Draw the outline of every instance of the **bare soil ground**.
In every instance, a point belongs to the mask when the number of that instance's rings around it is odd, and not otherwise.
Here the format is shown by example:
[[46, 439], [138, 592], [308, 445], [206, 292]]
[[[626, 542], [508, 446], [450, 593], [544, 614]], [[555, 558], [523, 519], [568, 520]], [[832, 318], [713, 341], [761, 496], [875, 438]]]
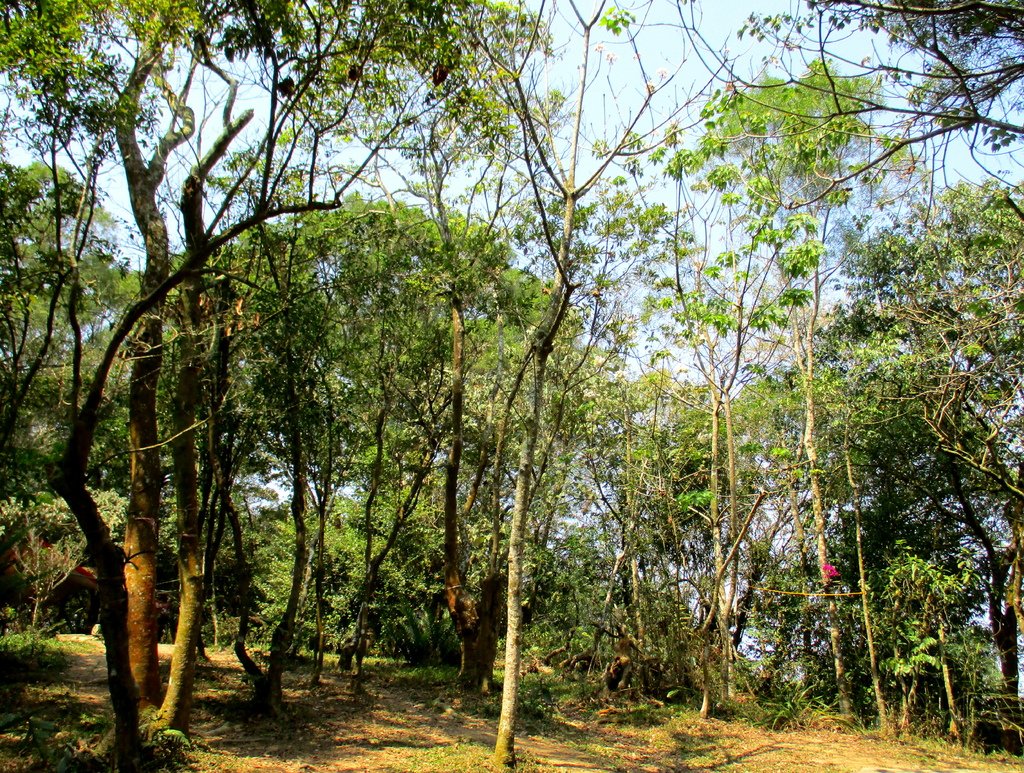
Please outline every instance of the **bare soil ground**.
[[[383, 661], [368, 661], [363, 689], [354, 690], [348, 675], [326, 669], [319, 687], [308, 687], [308, 672], [298, 669], [286, 682], [287, 716], [277, 720], [253, 715], [247, 704], [249, 688], [231, 652], [214, 650], [200, 668], [190, 747], [177, 759], [188, 771], [255, 773], [306, 773], [310, 771], [489, 771], [500, 697], [468, 695], [452, 686], [452, 671], [406, 668]], [[598, 771], [760, 771], [764, 773], [816, 772], [857, 773], [927, 771], [1021, 771], [1024, 767], [1020, 759], [968, 754], [955, 747], [933, 742], [896, 741], [827, 725], [820, 729], [774, 732], [740, 721], [702, 721], [693, 712], [651, 703], [593, 698], [556, 699], [549, 688], [558, 682], [553, 675], [529, 674], [524, 685], [524, 719], [517, 747], [524, 771]], [[102, 643], [91, 637], [69, 637], [70, 663], [64, 674], [26, 682], [0, 695], [0, 700], [30, 708], [34, 705], [58, 726], [57, 743], [93, 734], [95, 743], [109, 724]], [[0, 736], [0, 771], [14, 773], [44, 769], [18, 736]], [[161, 658], [170, 658], [170, 647], [161, 647]]]

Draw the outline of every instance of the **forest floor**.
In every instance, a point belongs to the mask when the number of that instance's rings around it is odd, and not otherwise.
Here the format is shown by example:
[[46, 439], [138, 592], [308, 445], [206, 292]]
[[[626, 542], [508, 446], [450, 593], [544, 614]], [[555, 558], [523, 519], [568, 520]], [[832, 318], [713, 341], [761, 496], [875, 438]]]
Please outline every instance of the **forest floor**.
[[[150, 764], [150, 770], [235, 771], [239, 773], [306, 773], [312, 771], [488, 771], [501, 695], [470, 696], [453, 686], [454, 670], [441, 668], [410, 668], [388, 661], [367, 659], [364, 688], [354, 692], [348, 675], [326, 668], [319, 687], [308, 688], [308, 670], [297, 668], [286, 682], [287, 716], [278, 720], [253, 716], [247, 705], [249, 688], [232, 653], [214, 650], [199, 669], [190, 745], [175, 750], [173, 737], [166, 740], [161, 762]], [[537, 673], [524, 677], [522, 723], [517, 748], [524, 772], [537, 771], [745, 771], [769, 773], [903, 771], [1021, 771], [1020, 759], [972, 754], [939, 742], [889, 739], [845, 729], [823, 716], [816, 727], [775, 732], [744, 721], [701, 721], [693, 710], [646, 701], [606, 700], [552, 674]], [[97, 638], [62, 637], [68, 665], [63, 669], [0, 675], [0, 713], [33, 711], [36, 732], [28, 722], [0, 734], [0, 773], [45, 770], [54, 764], [53, 748], [95, 745], [109, 726], [102, 644]], [[40, 745], [52, 750], [50, 764], [39, 761]], [[169, 658], [170, 647], [161, 646], [161, 659]]]

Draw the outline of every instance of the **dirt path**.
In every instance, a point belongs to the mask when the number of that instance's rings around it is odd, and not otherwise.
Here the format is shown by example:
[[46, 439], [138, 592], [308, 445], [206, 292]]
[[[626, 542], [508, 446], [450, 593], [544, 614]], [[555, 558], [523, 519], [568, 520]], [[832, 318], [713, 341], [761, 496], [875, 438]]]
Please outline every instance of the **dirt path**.
[[[279, 721], [253, 716], [246, 703], [250, 690], [231, 652], [212, 650], [210, 660], [200, 665], [193, 723], [193, 769], [202, 773], [284, 773], [382, 771], [474, 771], [488, 769], [495, 739], [496, 701], [458, 695], [447, 681], [410, 681], [407, 671], [391, 665], [371, 664], [363, 691], [353, 692], [349, 677], [328, 669], [318, 687], [309, 689], [304, 674], [291, 674], [286, 681], [287, 716]], [[740, 722], [699, 721], [691, 715], [664, 714], [645, 719], [625, 705], [595, 713], [592, 708], [546, 718], [543, 735], [522, 731], [516, 746], [529, 771], [664, 773], [686, 771], [747, 771], [763, 773], [971, 773], [1022, 770], [1017, 761], [968, 758], [949, 748], [890, 742], [873, 736], [828, 731], [772, 732]], [[67, 637], [75, 642], [75, 653], [64, 676], [84, 703], [106, 707], [105, 665], [100, 641], [91, 637]], [[169, 660], [171, 647], [161, 645], [161, 660]]]
[[[455, 707], [429, 702], [395, 691], [387, 681], [371, 679], [364, 694], [352, 694], [348, 677], [333, 673], [324, 675], [321, 685], [311, 692], [299, 684], [288, 685], [287, 700], [297, 715], [282, 723], [248, 719], [225, 723], [212, 716], [196, 725], [195, 730], [212, 751], [222, 751], [242, 760], [245, 771], [280, 771], [288, 773], [303, 771], [407, 771], [419, 766], [429, 768], [443, 766], [446, 755], [485, 762], [495, 744], [495, 724], [463, 712]], [[595, 773], [616, 769], [600, 758], [550, 739], [526, 736], [520, 739], [517, 749], [544, 770]]]
[[[297, 709], [298, 719], [279, 723], [242, 716], [226, 719], [211, 709], [218, 705], [238, 709], [236, 698], [247, 690], [233, 655], [225, 650], [211, 651], [209, 660], [198, 668], [200, 677], [206, 684], [198, 690], [197, 710], [191, 731], [214, 753], [233, 758], [235, 766], [246, 771], [280, 771], [284, 773], [311, 771], [405, 771], [402, 749], [438, 750], [442, 756], [446, 748], [471, 745], [490, 751], [496, 742], [494, 724], [461, 712], [455, 708], [431, 706], [394, 691], [371, 678], [364, 695], [353, 695], [348, 677], [326, 671], [317, 689], [308, 690], [293, 676], [286, 681], [287, 703]], [[60, 638], [76, 645], [64, 675], [85, 702], [104, 705], [107, 698], [105, 660], [100, 639], [86, 635], [68, 635]], [[546, 738], [526, 736], [519, 739], [518, 749], [545, 770], [596, 773], [615, 769], [599, 758]], [[173, 647], [163, 643], [160, 647], [161, 665], [167, 667]], [[315, 728], [307, 726], [305, 714], [315, 712]]]

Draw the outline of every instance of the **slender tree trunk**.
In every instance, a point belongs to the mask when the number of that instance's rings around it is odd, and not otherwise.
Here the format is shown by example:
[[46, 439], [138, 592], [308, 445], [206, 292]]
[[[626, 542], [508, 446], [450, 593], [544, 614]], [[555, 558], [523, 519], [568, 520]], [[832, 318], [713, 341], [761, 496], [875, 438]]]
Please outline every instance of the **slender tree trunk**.
[[712, 656], [711, 637], [711, 631], [709, 626], [701, 631], [701, 647], [702, 653], [701, 662], [702, 684], [702, 702], [700, 710], [700, 717], [705, 720], [710, 717], [712, 700], [711, 679], [711, 660]]
[[200, 321], [200, 290], [197, 279], [189, 279], [182, 285], [181, 296], [182, 315], [181, 363], [174, 405], [175, 438], [172, 444], [172, 455], [174, 467], [179, 545], [178, 558], [180, 596], [178, 622], [167, 692], [161, 710], [161, 721], [181, 732], [188, 733], [204, 594], [203, 543], [199, 516], [198, 481], [198, 458], [195, 427], [200, 395], [200, 378], [202, 363], [199, 349]]
[[[536, 449], [543, 412], [547, 362], [553, 347], [554, 340], [565, 314], [571, 293], [566, 277], [559, 271], [547, 310], [535, 333], [532, 350], [534, 368], [531, 401], [518, 467], [508, 556], [507, 619], [504, 683], [494, 758], [499, 765], [515, 765], [515, 738], [520, 680], [522, 623], [522, 588], [524, 545]], [[561, 245], [559, 266], [567, 265], [576, 199], [569, 197], [566, 203], [563, 240]]]
[[[823, 588], [827, 591], [832, 578], [825, 574], [828, 557], [824, 505], [821, 489], [816, 440], [815, 365], [813, 342], [816, 314], [817, 288], [815, 294], [815, 305], [812, 309], [801, 363], [804, 378], [805, 402], [805, 422], [803, 445], [807, 461], [820, 574]], [[830, 635], [840, 712], [844, 717], [851, 717], [853, 712], [850, 688], [846, 673], [842, 645], [842, 635], [839, 625], [839, 608], [834, 596], [828, 596], [828, 611]], [[799, 333], [796, 333], [798, 350], [800, 346]]]
[[[731, 700], [735, 693], [735, 676], [733, 666], [734, 655], [730, 630], [735, 615], [734, 602], [738, 583], [739, 551], [732, 551], [734, 556], [727, 572], [728, 584], [723, 583], [719, 619], [721, 647], [722, 693], [723, 700]], [[739, 502], [735, 436], [733, 423], [732, 398], [728, 392], [723, 392], [723, 404], [726, 433], [727, 477], [729, 508], [728, 537], [727, 544], [732, 545], [736, 540], [739, 527], [739, 517], [738, 512]]]
[[96, 564], [99, 602], [99, 620], [105, 645], [108, 687], [114, 714], [115, 735], [112, 766], [120, 773], [137, 773], [141, 764], [141, 741], [139, 731], [139, 708], [138, 693], [131, 669], [128, 627], [128, 596], [124, 578], [125, 555], [122, 549], [115, 544], [94, 500], [88, 491], [85, 480], [87, 455], [82, 452], [91, 445], [90, 430], [76, 420], [68, 446], [51, 479], [53, 487], [69, 506], [86, 538], [89, 552]]
[[[509, 417], [526, 370], [520, 369], [506, 398], [502, 416], [495, 420], [495, 410], [505, 364], [503, 317], [499, 314], [497, 322], [497, 365], [489, 401], [488, 415], [489, 435], [494, 437], [492, 470], [488, 509], [491, 519], [491, 530], [487, 555], [487, 568], [481, 584], [477, 606], [478, 630], [473, 656], [476, 662], [475, 669], [481, 693], [488, 693], [492, 681], [503, 614], [502, 593], [505, 586], [500, 570], [502, 533], [505, 517], [502, 480], [505, 466]], [[475, 486], [479, 485], [484, 468], [480, 466]], [[468, 499], [462, 515], [468, 514], [472, 501]]]
[[532, 409], [529, 415], [519, 463], [508, 558], [507, 622], [502, 703], [495, 750], [495, 757], [499, 764], [510, 766], [515, 764], [515, 734], [518, 715], [518, 697], [520, 682], [522, 631], [522, 584], [525, 532], [535, 451], [543, 402], [543, 389], [548, 353], [542, 350], [535, 353], [534, 380], [532, 391]]
[[235, 655], [247, 675], [258, 680], [264, 676], [263, 671], [248, 653], [246, 644], [250, 621], [251, 605], [251, 568], [248, 561], [248, 555], [244, 540], [240, 517], [229, 494], [225, 492], [223, 501], [231, 527], [237, 568], [236, 578], [237, 582], [239, 621], [233, 648]]
[[[316, 559], [319, 552], [319, 528], [313, 534], [310, 544], [307, 549], [307, 557], [300, 590], [296, 614], [298, 618], [304, 618], [307, 609], [310, 585], [314, 584]], [[289, 652], [289, 657], [297, 658], [301, 643], [293, 638]], [[318, 523], [319, 521], [319, 510], [318, 513]]]
[[480, 633], [480, 622], [476, 601], [465, 587], [465, 580], [459, 566], [459, 519], [458, 482], [463, 446], [464, 374], [464, 331], [463, 312], [459, 299], [453, 296], [451, 301], [452, 339], [451, 415], [452, 426], [451, 443], [446, 464], [444, 498], [444, 574], [446, 601], [448, 609], [461, 643], [461, 660], [460, 677], [484, 690], [490, 674], [478, 672], [482, 665], [477, 649]]
[[956, 740], [960, 739], [961, 728], [963, 723], [959, 711], [955, 697], [951, 673], [946, 652], [947, 633], [945, 622], [941, 621], [939, 625], [939, 650], [942, 674], [949, 715], [949, 721], [948, 730], [950, 737]]
[[[258, 706], [276, 717], [283, 710], [283, 687], [282, 683], [286, 659], [293, 639], [299, 598], [305, 569], [307, 552], [305, 514], [306, 471], [304, 450], [298, 418], [292, 414], [290, 432], [292, 488], [290, 509], [295, 535], [290, 589], [284, 613], [273, 634], [266, 672], [261, 679], [257, 680], [255, 698]], [[299, 404], [293, 379], [294, 362], [288, 362], [289, 372], [287, 376], [289, 405]]]
[[224, 328], [224, 316], [229, 313], [234, 301], [234, 295], [230, 283], [220, 283], [217, 298], [217, 329], [214, 347], [216, 364], [209, 422], [209, 461], [213, 475], [221, 518], [226, 519], [231, 531], [236, 567], [237, 606], [239, 614], [239, 621], [233, 645], [234, 653], [248, 676], [257, 678], [262, 676], [262, 671], [249, 655], [246, 648], [251, 604], [251, 570], [240, 517], [233, 499], [233, 473], [232, 442], [234, 420], [226, 406], [230, 389], [231, 341]]
[[325, 628], [323, 614], [324, 592], [324, 561], [328, 500], [325, 493], [318, 504], [318, 528], [316, 538], [316, 566], [314, 584], [315, 602], [315, 624], [316, 628], [315, 641], [314, 666], [310, 681], [311, 686], [317, 686], [320, 682], [323, 665], [325, 641]]
[[[805, 583], [806, 591], [812, 593], [816, 585], [817, 573], [813, 572], [813, 568], [808, 550], [805, 531], [803, 526], [797, 489], [797, 482], [796, 467], [792, 466], [787, 477], [787, 482], [790, 508], [794, 530], [794, 536], [799, 550]], [[800, 629], [802, 648], [805, 657], [810, 657], [812, 653], [812, 643], [811, 630], [806, 613], [801, 617]]]
[[623, 543], [616, 555], [608, 579], [605, 597], [603, 602], [600, 623], [595, 629], [588, 665], [588, 673], [592, 670], [598, 658], [600, 643], [605, 631], [611, 629], [611, 617], [616, 579], [627, 554], [625, 540], [623, 537]]
[[[489, 508], [491, 516], [491, 533], [489, 542], [486, 573], [481, 583], [478, 607], [478, 633], [474, 654], [476, 661], [476, 672], [480, 679], [479, 687], [482, 693], [489, 692], [497, 653], [500, 628], [502, 620], [502, 595], [503, 585], [499, 567], [501, 559], [501, 537], [504, 520], [504, 501], [502, 495], [502, 474], [504, 469], [507, 438], [508, 410], [498, 423], [496, 430]], [[501, 329], [499, 324], [499, 367], [503, 363]], [[496, 388], [492, 394], [492, 402], [497, 393]], [[495, 374], [497, 380], [501, 375]]]
[[845, 459], [848, 481], [851, 487], [852, 505], [855, 521], [859, 580], [861, 591], [862, 612], [869, 654], [869, 665], [880, 726], [884, 734], [888, 729], [888, 714], [882, 686], [870, 609], [870, 591], [865, 568], [862, 540], [862, 519], [860, 486], [855, 481], [848, 445], [845, 451]]
[[[159, 669], [156, 583], [159, 522], [162, 476], [157, 418], [157, 393], [163, 358], [163, 319], [162, 304], [158, 304], [142, 321], [129, 351], [132, 362], [129, 390], [129, 446], [130, 450], [129, 481], [130, 490], [125, 535], [125, 552], [129, 559], [125, 567], [125, 578], [128, 595], [128, 623], [132, 672], [138, 686], [142, 706], [158, 706], [161, 701], [161, 683]], [[143, 173], [126, 164], [136, 222], [145, 239], [147, 259], [141, 290], [144, 295], [165, 281], [169, 272], [168, 237], [165, 224], [156, 204], [156, 190], [144, 182]]]
[[[709, 468], [709, 487], [711, 494], [710, 515], [716, 583], [712, 590], [711, 606], [715, 612], [710, 612], [718, 626], [720, 636], [725, 636], [728, 630], [727, 611], [724, 607], [725, 590], [721, 587], [725, 574], [725, 563], [722, 532], [723, 524], [720, 499], [720, 444], [721, 400], [717, 389], [714, 384], [708, 383], [712, 401], [711, 422], [711, 442]], [[701, 719], [707, 719], [710, 714], [712, 702], [711, 694], [712, 684], [710, 677], [711, 665], [709, 661], [701, 666], [704, 677]], [[704, 634], [705, 641], [702, 650], [702, 657], [711, 658], [710, 627]], [[720, 689], [725, 690], [726, 673], [722, 673], [723, 683]], [[723, 624], [722, 618], [727, 619]]]

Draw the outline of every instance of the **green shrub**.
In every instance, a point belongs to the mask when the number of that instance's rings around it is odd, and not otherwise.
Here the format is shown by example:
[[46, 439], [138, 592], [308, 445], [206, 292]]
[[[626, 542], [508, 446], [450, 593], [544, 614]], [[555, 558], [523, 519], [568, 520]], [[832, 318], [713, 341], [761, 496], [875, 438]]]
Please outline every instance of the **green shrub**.
[[828, 707], [818, 698], [813, 695], [810, 687], [794, 683], [784, 683], [774, 694], [761, 698], [758, 703], [762, 713], [757, 722], [773, 730], [806, 727], [813, 724], [824, 715], [829, 713]]
[[12, 680], [27, 672], [43, 670], [58, 670], [64, 668], [67, 662], [67, 657], [59, 642], [34, 630], [0, 636], [0, 674], [6, 675], [1, 679]]
[[382, 624], [380, 646], [384, 654], [401, 659], [409, 665], [440, 664], [457, 665], [460, 658], [460, 644], [449, 617], [444, 615], [435, 616], [424, 610], [406, 606], [398, 617]]

